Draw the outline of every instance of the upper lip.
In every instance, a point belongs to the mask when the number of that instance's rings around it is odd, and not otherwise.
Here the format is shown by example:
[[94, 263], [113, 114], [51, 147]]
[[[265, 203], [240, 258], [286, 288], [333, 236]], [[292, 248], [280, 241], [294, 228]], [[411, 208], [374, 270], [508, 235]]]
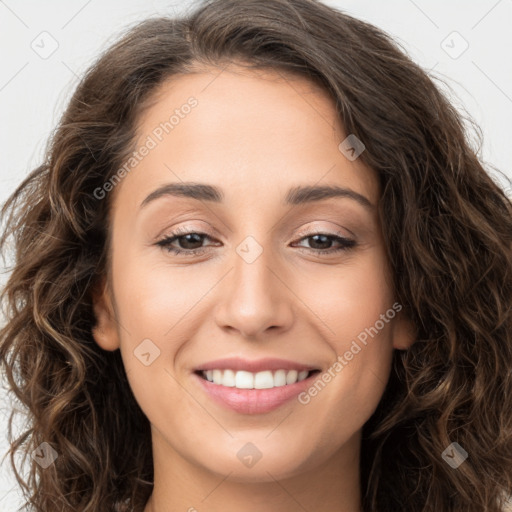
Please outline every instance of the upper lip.
[[254, 373], [266, 370], [278, 370], [283, 369], [285, 370], [310, 371], [318, 369], [317, 367], [289, 360], [273, 358], [267, 358], [255, 360], [250, 360], [234, 357], [232, 358], [225, 358], [212, 361], [202, 364], [195, 369], [196, 372], [217, 369], [230, 369], [236, 371], [246, 371]]

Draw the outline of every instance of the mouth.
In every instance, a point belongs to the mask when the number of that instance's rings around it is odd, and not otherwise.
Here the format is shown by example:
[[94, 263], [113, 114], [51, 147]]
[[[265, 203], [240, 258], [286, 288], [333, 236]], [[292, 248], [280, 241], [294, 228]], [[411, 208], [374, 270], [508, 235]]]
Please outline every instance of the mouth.
[[214, 403], [231, 412], [248, 415], [265, 414], [287, 405], [291, 407], [304, 407], [304, 405], [294, 398], [311, 386], [321, 370], [317, 369], [291, 369], [263, 370], [256, 372], [252, 372], [245, 370], [236, 370], [229, 368], [216, 368], [205, 370], [196, 370], [192, 374], [201, 391]]
[[207, 370], [198, 370], [194, 372], [199, 377], [215, 385], [229, 388], [262, 390], [290, 386], [310, 378], [320, 372], [320, 369], [306, 370], [297, 370], [293, 369], [289, 370], [284, 369], [272, 370], [265, 370], [257, 372], [229, 369], [211, 369]]

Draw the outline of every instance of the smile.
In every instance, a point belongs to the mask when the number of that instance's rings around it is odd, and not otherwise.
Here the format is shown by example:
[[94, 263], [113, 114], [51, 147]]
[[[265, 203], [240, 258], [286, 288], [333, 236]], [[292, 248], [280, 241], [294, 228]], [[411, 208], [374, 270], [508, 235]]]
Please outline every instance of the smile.
[[201, 389], [211, 401], [232, 412], [250, 415], [269, 413], [287, 404], [291, 406], [298, 406], [298, 402], [294, 399], [312, 384], [321, 370], [315, 369], [292, 369], [262, 370], [253, 372], [245, 370], [235, 370], [230, 368], [201, 369], [191, 373]]
[[276, 371], [266, 370], [257, 372], [241, 371], [237, 371], [230, 369], [213, 369], [213, 370], [200, 371], [200, 375], [205, 379], [217, 385], [228, 387], [233, 387], [239, 389], [269, 389], [277, 387], [282, 387], [300, 382], [306, 379], [317, 370], [311, 371], [304, 370], [302, 371], [280, 369]]

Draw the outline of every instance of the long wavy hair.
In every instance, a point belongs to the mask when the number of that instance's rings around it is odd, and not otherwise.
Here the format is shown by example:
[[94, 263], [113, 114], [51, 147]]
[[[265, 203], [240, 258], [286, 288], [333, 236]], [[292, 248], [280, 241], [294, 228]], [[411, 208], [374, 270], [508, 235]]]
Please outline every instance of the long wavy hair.
[[[472, 120], [454, 107], [429, 74], [412, 61], [400, 44], [374, 26], [313, 0], [209, 0], [178, 16], [148, 19], [128, 29], [85, 73], [49, 141], [44, 161], [26, 177], [2, 207], [1, 253], [10, 254], [9, 277], [0, 297], [6, 321], [0, 333], [0, 359], [13, 400], [20, 405], [27, 424], [15, 436], [12, 428], [14, 411], [9, 420], [10, 461], [24, 496], [24, 508], [37, 512], [106, 512], [143, 509], [152, 490], [153, 472], [150, 426], [130, 390], [119, 351], [105, 352], [95, 342], [90, 331], [95, 324], [91, 298], [96, 285], [109, 275], [109, 212], [112, 194], [99, 201], [93, 192], [110, 180], [135, 149], [137, 121], [154, 98], [159, 85], [177, 75], [232, 63], [302, 76], [322, 86], [331, 97], [347, 134], [355, 134], [367, 148], [359, 158], [377, 173], [382, 192], [379, 203], [387, 252], [392, 269], [395, 296], [417, 329], [417, 339], [408, 351], [394, 350], [390, 379], [377, 409], [363, 428], [360, 471], [364, 512], [444, 512], [500, 512], [512, 490], [512, 203], [486, 170], [472, 145], [470, 126], [482, 141], [481, 131]], [[456, 470], [447, 463], [442, 453], [456, 441], [469, 456]], [[59, 456], [45, 469], [31, 455], [45, 441]]]

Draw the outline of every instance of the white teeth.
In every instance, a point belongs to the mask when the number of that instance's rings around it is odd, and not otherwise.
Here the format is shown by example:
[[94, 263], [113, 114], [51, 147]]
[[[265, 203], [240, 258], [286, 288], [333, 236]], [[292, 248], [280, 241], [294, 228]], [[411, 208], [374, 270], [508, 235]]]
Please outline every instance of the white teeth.
[[297, 381], [298, 373], [296, 370], [289, 370], [286, 377], [286, 384], [291, 384]]
[[235, 372], [231, 370], [224, 370], [223, 375], [222, 381], [222, 385], [228, 387], [233, 387], [236, 385]]
[[237, 371], [235, 375], [235, 387], [241, 389], [250, 389], [254, 387], [254, 376], [252, 373], [244, 371]]
[[213, 370], [213, 382], [216, 384], [222, 384], [223, 374], [224, 373], [220, 370], [217, 369]]
[[230, 387], [235, 387], [239, 389], [269, 389], [275, 387], [279, 387], [296, 383], [306, 379], [310, 372], [306, 370], [298, 372], [294, 370], [287, 371], [283, 369], [273, 372], [268, 370], [255, 373], [244, 371], [236, 371], [229, 369], [223, 370], [215, 369], [211, 370], [203, 371], [202, 374], [207, 380], [215, 384]]
[[282, 386], [286, 385], [286, 376], [287, 372], [284, 370], [277, 370], [274, 375], [274, 385], [275, 387]]
[[309, 372], [307, 371], [302, 371], [298, 373], [298, 381], [300, 381], [304, 380], [307, 376]]
[[256, 373], [254, 380], [254, 389], [266, 389], [274, 387], [274, 379], [271, 371], [264, 371]]

